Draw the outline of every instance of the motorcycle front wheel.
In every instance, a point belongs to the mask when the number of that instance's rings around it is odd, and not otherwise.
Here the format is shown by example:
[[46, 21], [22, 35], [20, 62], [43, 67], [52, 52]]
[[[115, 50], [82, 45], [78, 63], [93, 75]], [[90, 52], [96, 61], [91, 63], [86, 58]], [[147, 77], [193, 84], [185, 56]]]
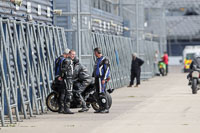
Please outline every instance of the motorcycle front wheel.
[[[110, 94], [108, 93], [106, 93], [106, 96], [108, 100], [108, 104], [109, 108], [110, 109], [112, 105], [112, 98]], [[92, 108], [96, 111], [100, 109], [100, 108], [99, 104], [97, 102], [93, 102], [92, 104], [91, 102]]]
[[48, 109], [53, 112], [58, 112], [59, 108], [58, 101], [58, 94], [56, 92], [52, 92], [47, 96], [46, 100], [46, 104]]
[[193, 79], [192, 82], [192, 94], [197, 94], [197, 79]]
[[165, 70], [162, 68], [160, 68], [160, 74], [163, 76], [165, 76]]

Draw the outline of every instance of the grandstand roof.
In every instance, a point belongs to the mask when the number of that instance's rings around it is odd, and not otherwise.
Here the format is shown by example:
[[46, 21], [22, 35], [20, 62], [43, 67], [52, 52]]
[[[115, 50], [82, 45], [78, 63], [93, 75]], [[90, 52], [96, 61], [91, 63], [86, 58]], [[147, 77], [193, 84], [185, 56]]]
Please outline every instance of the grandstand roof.
[[144, 3], [145, 7], [156, 7], [154, 8], [164, 7], [168, 9], [172, 9], [177, 8], [184, 7], [188, 8], [193, 7], [199, 8], [200, 6], [200, 0], [144, 0]]
[[167, 32], [168, 36], [194, 36], [192, 37], [199, 35], [200, 31], [200, 16], [178, 16], [180, 17], [174, 16], [170, 16], [172, 17], [167, 17], [166, 22], [167, 28], [168, 26]]
[[[184, 11], [182, 15], [192, 12], [197, 14], [196, 15], [188, 16], [166, 16], [165, 21], [166, 19], [166, 25], [167, 27], [166, 32], [168, 36], [188, 37], [189, 36], [195, 37], [200, 35], [200, 0], [144, 0], [144, 6], [147, 8], [160, 8], [165, 9], [171, 12], [173, 12], [179, 9], [183, 8], [185, 10]], [[161, 31], [159, 26], [161, 22], [161, 20], [157, 19], [151, 19], [153, 20], [149, 20], [149, 26], [146, 30], [151, 33], [159, 35], [162, 31]]]

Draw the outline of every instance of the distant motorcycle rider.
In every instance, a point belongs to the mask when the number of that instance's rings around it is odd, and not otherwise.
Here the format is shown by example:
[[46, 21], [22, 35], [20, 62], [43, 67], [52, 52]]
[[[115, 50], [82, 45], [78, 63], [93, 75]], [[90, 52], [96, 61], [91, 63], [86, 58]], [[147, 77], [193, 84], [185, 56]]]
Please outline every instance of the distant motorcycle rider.
[[73, 85], [72, 80], [73, 70], [73, 66], [72, 57], [73, 57], [70, 52], [72, 52], [68, 49], [66, 49], [62, 55], [56, 59], [55, 64], [56, 64], [55, 69], [56, 80], [57, 80], [62, 83], [62, 87], [60, 87], [59, 94], [59, 113], [70, 114], [74, 114], [74, 113], [70, 111], [70, 103], [72, 99], [72, 89]]
[[74, 82], [73, 83], [74, 91], [76, 91], [76, 96], [77, 94], [78, 102], [79, 100], [82, 106], [82, 109], [77, 112], [87, 112], [89, 110], [87, 106], [85, 100], [87, 100], [83, 98], [82, 94], [85, 90], [92, 82], [93, 80], [85, 66], [84, 66], [79, 63], [79, 59], [77, 57], [73, 60], [74, 66], [74, 71], [73, 78]]
[[106, 96], [106, 84], [108, 77], [109, 79], [110, 69], [110, 64], [108, 59], [102, 55], [102, 52], [100, 48], [95, 48], [94, 51], [94, 53], [97, 58], [97, 59], [95, 63], [93, 74], [93, 77], [95, 77], [95, 86], [97, 90], [98, 94], [98, 103], [100, 107], [101, 108], [93, 113], [109, 113], [109, 109], [108, 100]]
[[187, 77], [189, 80], [189, 84], [187, 85], [191, 85], [192, 73], [194, 69], [199, 68], [200, 70], [200, 54], [195, 54], [194, 58], [191, 64], [190, 65], [190, 71]]

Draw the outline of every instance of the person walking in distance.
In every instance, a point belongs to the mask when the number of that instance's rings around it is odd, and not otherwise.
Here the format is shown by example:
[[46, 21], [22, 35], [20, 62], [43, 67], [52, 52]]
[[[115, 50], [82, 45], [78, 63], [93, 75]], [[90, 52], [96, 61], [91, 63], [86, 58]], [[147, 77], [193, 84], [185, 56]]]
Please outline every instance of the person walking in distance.
[[132, 85], [134, 84], [134, 80], [136, 77], [136, 86], [134, 87], [138, 87], [140, 84], [140, 79], [141, 71], [141, 67], [144, 63], [144, 61], [139, 58], [138, 58], [136, 53], [135, 53], [133, 54], [132, 55], [131, 73], [130, 83], [128, 87], [132, 87]]
[[167, 52], [164, 52], [163, 61], [166, 65], [166, 73], [167, 75], [169, 71], [168, 68], [168, 61], [169, 61]]

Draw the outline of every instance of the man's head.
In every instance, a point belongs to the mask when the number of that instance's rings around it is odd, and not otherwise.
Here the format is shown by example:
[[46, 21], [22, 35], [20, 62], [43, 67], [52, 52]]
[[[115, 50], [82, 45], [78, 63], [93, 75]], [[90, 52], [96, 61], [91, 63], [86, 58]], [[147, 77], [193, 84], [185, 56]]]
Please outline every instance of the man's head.
[[133, 53], [132, 55], [133, 59], [136, 59], [137, 55], [137, 53]]
[[167, 54], [166, 50], [164, 53], [165, 54]]
[[94, 55], [97, 57], [101, 57], [102, 56], [102, 52], [100, 48], [98, 47], [94, 49]]
[[75, 50], [70, 50], [69, 55], [72, 60], [75, 58], [76, 54]]
[[73, 59], [74, 65], [75, 65], [79, 64], [79, 60], [78, 57], [76, 57]]
[[70, 49], [65, 49], [63, 53], [64, 58], [70, 57], [69, 56]]

